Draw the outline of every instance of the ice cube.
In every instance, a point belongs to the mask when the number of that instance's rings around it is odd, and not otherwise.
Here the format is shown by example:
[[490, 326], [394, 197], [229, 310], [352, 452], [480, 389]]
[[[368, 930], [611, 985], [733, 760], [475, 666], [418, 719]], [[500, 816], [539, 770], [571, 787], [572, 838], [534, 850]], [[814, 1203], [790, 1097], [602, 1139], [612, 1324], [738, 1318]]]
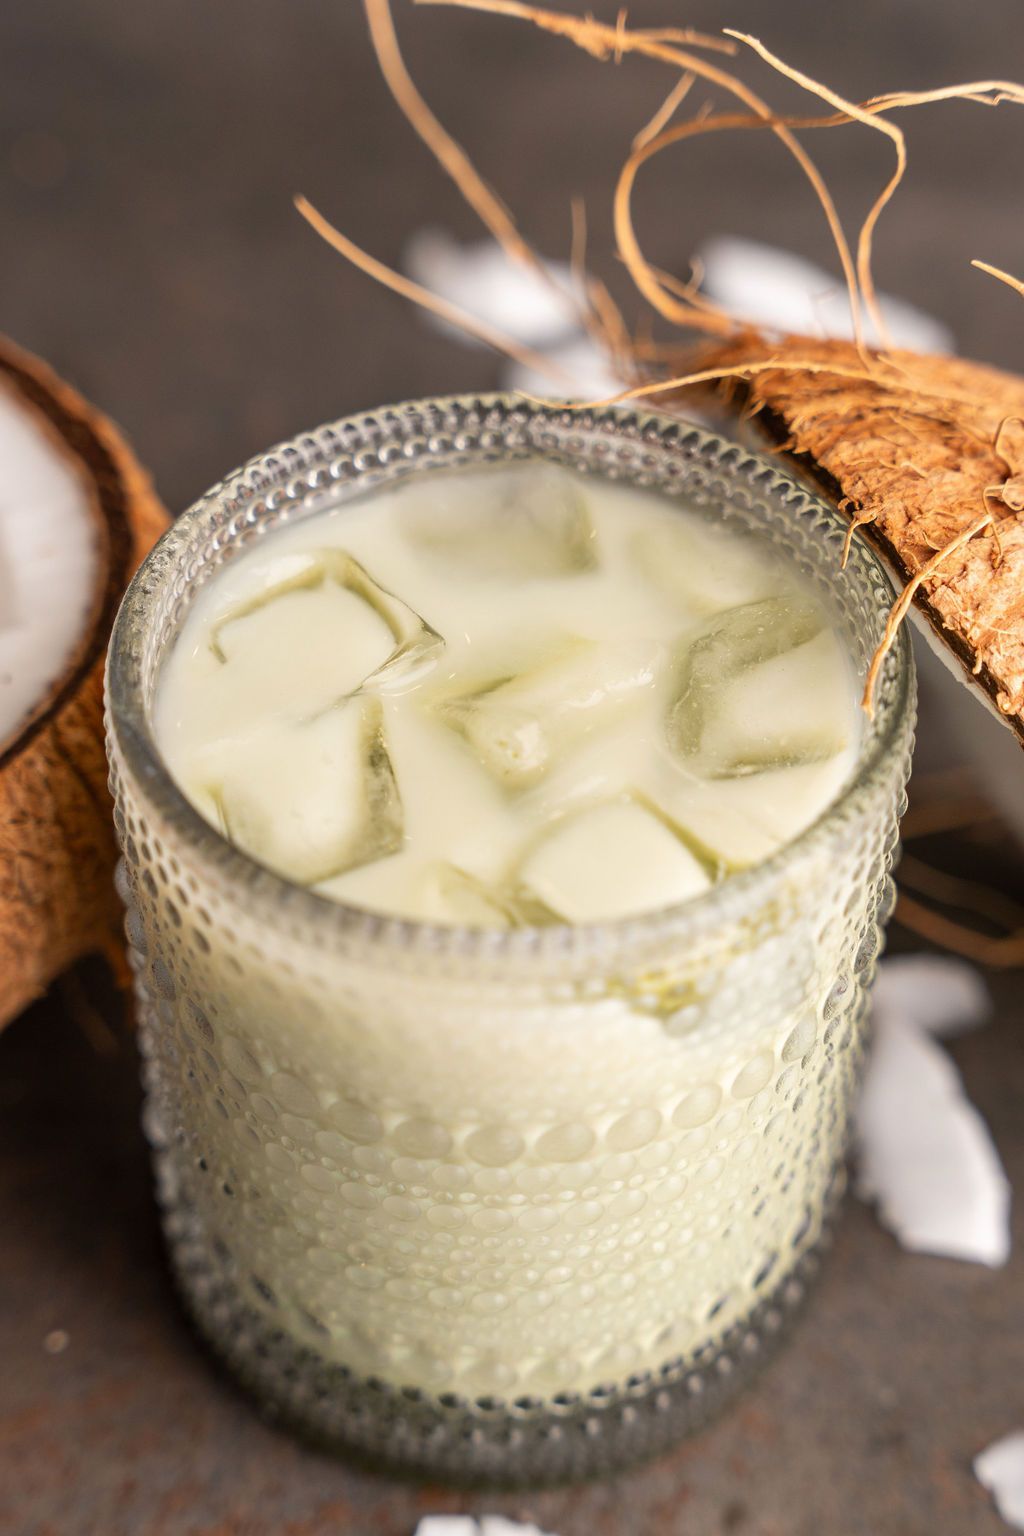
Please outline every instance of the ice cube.
[[683, 826], [724, 861], [724, 873], [736, 872], [766, 859], [801, 833], [829, 802], [840, 793], [851, 769], [852, 755], [849, 749], [824, 762], [806, 763], [737, 777], [688, 777], [676, 772], [674, 785], [667, 774], [652, 783], [652, 794], [675, 823]]
[[645, 790], [633, 789], [626, 798], [665, 826], [672, 836], [679, 841], [701, 868], [712, 884], [737, 870], [737, 865], [717, 846], [717, 839], [705, 836], [698, 822], [692, 818], [678, 816], [669, 805], [659, 801]]
[[459, 695], [441, 695], [433, 705], [440, 719], [464, 736], [485, 768], [508, 787], [519, 789], [537, 782], [571, 744], [581, 739], [617, 711], [639, 701], [654, 686], [661, 654], [660, 645], [640, 640], [601, 641], [567, 636], [548, 658], [535, 667], [514, 677], [500, 677]]
[[[386, 627], [391, 643], [380, 660], [359, 678], [352, 678], [352, 661], [347, 637], [338, 647], [340, 682], [326, 708], [360, 693], [401, 693], [419, 683], [435, 666], [444, 646], [443, 637], [399, 598], [378, 583], [353, 556], [341, 549], [323, 549], [302, 557], [288, 575], [231, 609], [211, 630], [210, 647], [215, 657], [225, 665], [241, 645], [263, 638], [263, 631], [254, 627], [253, 620], [277, 603], [293, 601], [297, 595], [314, 593], [331, 583], [360, 601]], [[291, 615], [289, 624], [265, 624], [266, 635], [273, 635], [275, 643], [283, 643], [290, 627], [295, 634], [295, 618]], [[294, 674], [302, 676], [301, 665]]]
[[477, 578], [533, 579], [565, 576], [593, 569], [597, 562], [596, 536], [582, 489], [570, 474], [554, 465], [533, 463], [514, 468], [503, 468], [487, 478], [427, 480], [404, 488], [400, 516], [401, 530], [412, 545], [429, 556], [457, 565]]
[[803, 597], [790, 596], [770, 598], [732, 608], [715, 618], [696, 639], [687, 638], [678, 660], [665, 724], [670, 747], [681, 757], [695, 760], [702, 754], [709, 726], [722, 711], [727, 689], [744, 674], [814, 639], [825, 626], [824, 614], [819, 604]]
[[236, 752], [216, 782], [208, 784], [206, 798], [225, 836], [248, 854], [298, 884], [315, 885], [398, 851], [404, 841], [402, 804], [384, 734], [382, 702], [374, 697], [360, 697], [315, 718], [282, 730], [280, 723], [251, 735], [246, 761], [242, 763]]
[[434, 874], [443, 910], [450, 920], [467, 926], [498, 927], [539, 926], [563, 921], [562, 917], [537, 896], [516, 880], [506, 882], [486, 881], [453, 864], [440, 864]]
[[[759, 799], [752, 805], [750, 791], [770, 781], [731, 780], [723, 781], [685, 777], [674, 771], [652, 775], [652, 795], [674, 826], [685, 829], [688, 836], [716, 862], [718, 877], [738, 872], [770, 856], [786, 838], [777, 834], [771, 825], [765, 826]], [[800, 798], [788, 783], [783, 802], [789, 811]]]
[[277, 558], [273, 564], [274, 583], [268, 600], [257, 604], [241, 617], [229, 616], [221, 625], [217, 651], [201, 658], [206, 685], [189, 705], [204, 716], [196, 725], [208, 739], [228, 733], [246, 733], [254, 718], [276, 712], [284, 720], [302, 720], [330, 707], [340, 695], [358, 690], [365, 678], [388, 660], [394, 649], [393, 633], [383, 619], [360, 598], [328, 581], [315, 585], [280, 580], [282, 564], [288, 578], [290, 565], [308, 574], [308, 561]]
[[682, 617], [709, 618], [726, 610], [766, 599], [779, 592], [780, 574], [774, 559], [758, 544], [736, 538], [725, 527], [667, 514], [662, 522], [654, 523], [633, 533], [628, 548], [633, 561], [652, 586], [679, 608]]
[[279, 563], [275, 569], [286, 568], [287, 572], [251, 596], [235, 603], [211, 627], [209, 637], [209, 650], [221, 664], [227, 664], [233, 654], [237, 654], [237, 642], [239, 634], [244, 636], [245, 630], [236, 628], [280, 601], [292, 595], [311, 591], [323, 585], [326, 578], [325, 564], [315, 555], [301, 555]]
[[566, 817], [540, 838], [523, 860], [518, 874], [524, 888], [567, 921], [576, 923], [600, 921], [682, 902], [709, 889], [712, 881], [706, 868], [664, 821], [636, 799], [624, 798]]
[[824, 631], [811, 640], [756, 666], [727, 685], [704, 729], [702, 748], [708, 777], [727, 779], [827, 762], [847, 749], [855, 726], [844, 656], [833, 632]]

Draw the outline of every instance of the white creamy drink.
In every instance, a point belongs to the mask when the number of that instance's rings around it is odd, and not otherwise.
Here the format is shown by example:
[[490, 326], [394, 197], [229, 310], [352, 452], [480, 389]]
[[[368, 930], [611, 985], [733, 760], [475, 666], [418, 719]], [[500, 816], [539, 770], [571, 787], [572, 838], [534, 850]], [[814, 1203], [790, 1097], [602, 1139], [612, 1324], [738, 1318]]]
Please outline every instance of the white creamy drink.
[[148, 1090], [147, 1115], [175, 1272], [199, 1326], [259, 1397], [306, 1431], [436, 1477], [491, 1476], [534, 1481], [594, 1471], [651, 1451], [703, 1422], [784, 1330], [835, 1206], [869, 984], [885, 915], [913, 709], [909, 663], [902, 640], [884, 666], [873, 720], [856, 703], [892, 594], [872, 557], [857, 545], [842, 572], [843, 520], [760, 458], [665, 418], [547, 408], [490, 397], [406, 405], [325, 427], [249, 465], [179, 520], [137, 578], [119, 619], [110, 660], [111, 751]]
[[603, 920], [681, 902], [776, 850], [817, 817], [847, 778], [860, 732], [854, 678], [818, 598], [763, 542], [734, 534], [639, 490], [588, 480], [553, 466], [530, 465], [462, 476], [432, 476], [278, 534], [229, 569], [196, 602], [164, 672], [157, 701], [157, 734], [171, 771], [198, 808], [238, 846], [279, 873], [341, 901], [433, 922], [504, 926]]

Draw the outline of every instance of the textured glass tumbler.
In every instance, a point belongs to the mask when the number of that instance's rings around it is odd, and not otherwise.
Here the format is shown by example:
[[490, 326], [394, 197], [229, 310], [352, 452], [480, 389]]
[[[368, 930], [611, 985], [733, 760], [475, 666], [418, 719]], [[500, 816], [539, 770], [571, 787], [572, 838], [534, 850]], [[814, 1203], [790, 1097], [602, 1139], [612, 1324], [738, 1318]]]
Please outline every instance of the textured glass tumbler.
[[760, 457], [667, 417], [622, 410], [542, 408], [491, 395], [401, 405], [327, 426], [250, 463], [201, 500], [165, 537], [134, 580], [116, 624], [108, 668], [109, 743], [147, 1091], [146, 1115], [170, 1255], [186, 1304], [204, 1336], [266, 1408], [314, 1439], [434, 1479], [537, 1483], [592, 1475], [654, 1452], [705, 1421], [769, 1351], [802, 1297], [839, 1194], [848, 1119], [861, 1054], [866, 995], [893, 895], [890, 875], [913, 728], [913, 666], [902, 634], [888, 657], [851, 785], [840, 801], [774, 858], [684, 905], [598, 926], [469, 930], [390, 919], [336, 904], [276, 877], [221, 839], [174, 787], [151, 733], [157, 672], [197, 591], [226, 563], [269, 531], [413, 474], [532, 457], [657, 490], [740, 530], [756, 528], [822, 592], [861, 677], [879, 638], [892, 591], [874, 557], [857, 541], [842, 573], [843, 518]]

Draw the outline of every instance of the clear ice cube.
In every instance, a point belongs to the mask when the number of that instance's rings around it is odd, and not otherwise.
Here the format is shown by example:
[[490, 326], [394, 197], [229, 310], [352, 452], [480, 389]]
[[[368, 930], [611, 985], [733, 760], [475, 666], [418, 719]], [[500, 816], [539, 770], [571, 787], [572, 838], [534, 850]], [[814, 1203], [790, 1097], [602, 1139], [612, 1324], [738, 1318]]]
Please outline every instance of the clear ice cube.
[[734, 683], [772, 660], [808, 644], [824, 630], [826, 620], [819, 604], [803, 597], [785, 596], [745, 604], [717, 615], [697, 638], [687, 638], [678, 657], [666, 717], [666, 733], [671, 750], [701, 772], [729, 771], [731, 761], [742, 762], [743, 752], [756, 750], [756, 731], [751, 732], [738, 757], [722, 754], [722, 744], [709, 739], [716, 720], [720, 720]]
[[855, 728], [849, 705], [850, 692], [844, 657], [835, 634], [826, 630], [803, 644], [774, 657], [736, 678], [725, 691], [704, 731], [703, 750], [711, 777], [733, 779], [824, 763], [845, 751]]
[[703, 871], [709, 882], [714, 883], [737, 871], [738, 867], [721, 847], [719, 838], [713, 835], [708, 836], [693, 817], [678, 814], [672, 807], [645, 789], [633, 789], [626, 798], [662, 824], [686, 850]]
[[517, 881], [486, 881], [453, 864], [447, 863], [438, 866], [434, 876], [443, 908], [452, 921], [467, 926], [492, 927], [508, 927], [539, 926], [563, 921], [562, 917], [539, 897]]
[[362, 696], [324, 714], [283, 729], [279, 724], [252, 735], [245, 763], [235, 760], [206, 791], [222, 833], [249, 855], [300, 885], [314, 886], [354, 868], [389, 856], [402, 846], [404, 831], [401, 798], [384, 735], [383, 706], [378, 698]]
[[477, 578], [529, 579], [565, 576], [593, 569], [597, 562], [596, 536], [582, 488], [570, 474], [554, 465], [533, 463], [497, 471], [489, 477], [427, 479], [404, 490], [400, 518], [401, 530], [412, 545], [428, 555], [456, 565]]
[[735, 537], [727, 527], [668, 514], [663, 521], [635, 531], [628, 544], [631, 559], [651, 585], [678, 608], [684, 616], [707, 619], [726, 610], [769, 598], [780, 590], [780, 574], [777, 563], [760, 544]]
[[465, 738], [484, 767], [508, 788], [521, 789], [539, 781], [569, 747], [655, 686], [662, 647], [645, 641], [621, 640], [614, 642], [567, 636], [553, 653], [536, 667], [514, 677], [499, 677], [465, 693], [442, 695], [432, 705], [439, 718]]
[[844, 742], [828, 736], [825, 732], [814, 732], [789, 740], [770, 740], [741, 744], [734, 755], [713, 764], [712, 776], [723, 779], [743, 777], [825, 762], [842, 750]]
[[[329, 581], [313, 586], [298, 583], [224, 626], [218, 641], [220, 658], [211, 649], [197, 661], [206, 685], [189, 704], [203, 736], [210, 741], [226, 734], [247, 734], [254, 720], [276, 714], [284, 721], [307, 719], [333, 705], [339, 697], [359, 689], [364, 679], [389, 659], [395, 647], [391, 630], [381, 617], [360, 598]], [[275, 559], [270, 577], [277, 588], [284, 583], [280, 580], [308, 567], [307, 560]]]
[[580, 923], [600, 921], [686, 901], [709, 889], [714, 880], [704, 862], [689, 848], [668, 821], [637, 797], [623, 797], [564, 818], [543, 834], [524, 857], [517, 875], [523, 887], [568, 922]]
[[[353, 556], [340, 549], [325, 549], [306, 555], [289, 575], [231, 609], [211, 631], [210, 648], [216, 658], [226, 665], [236, 644], [244, 643], [242, 625], [256, 615], [263, 614], [274, 604], [299, 594], [317, 591], [330, 582], [360, 600], [387, 627], [392, 643], [384, 659], [355, 683], [347, 676], [326, 708], [361, 693], [400, 693], [415, 686], [435, 667], [445, 645], [442, 636], [402, 600], [378, 583]], [[340, 648], [339, 667], [345, 666], [345, 646]]]
[[[780, 840], [758, 817], [758, 804], [750, 805], [750, 791], [756, 787], [749, 779], [722, 780], [681, 774], [668, 762], [658, 765], [649, 784], [651, 800], [717, 880], [736, 873], [770, 856], [779, 845]], [[786, 800], [792, 804], [794, 794], [790, 788]]]
[[820, 808], [839, 795], [848, 776], [852, 757], [844, 750], [824, 761], [793, 763], [781, 770], [767, 769], [755, 775], [691, 779], [677, 798], [665, 797], [671, 813], [719, 851], [735, 870], [763, 861], [803, 831]]

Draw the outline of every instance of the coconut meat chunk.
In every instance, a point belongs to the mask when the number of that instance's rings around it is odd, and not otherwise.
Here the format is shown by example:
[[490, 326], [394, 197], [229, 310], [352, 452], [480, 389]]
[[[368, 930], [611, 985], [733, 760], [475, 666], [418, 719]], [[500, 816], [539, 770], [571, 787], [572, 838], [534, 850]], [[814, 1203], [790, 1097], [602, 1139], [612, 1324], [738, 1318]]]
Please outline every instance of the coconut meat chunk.
[[93, 618], [103, 539], [87, 481], [40, 416], [8, 387], [0, 382], [0, 461], [5, 469], [0, 481], [0, 751], [38, 712], [73, 662]]

